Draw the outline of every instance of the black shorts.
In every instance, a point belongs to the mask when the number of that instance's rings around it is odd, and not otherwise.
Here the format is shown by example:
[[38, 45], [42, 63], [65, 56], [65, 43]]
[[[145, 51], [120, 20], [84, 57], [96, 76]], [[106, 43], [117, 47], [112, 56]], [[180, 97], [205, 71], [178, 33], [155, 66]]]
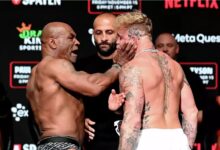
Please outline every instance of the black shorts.
[[47, 137], [40, 140], [37, 145], [37, 150], [67, 150], [73, 148], [71, 149], [77, 150], [81, 150], [81, 147], [78, 141], [71, 137], [66, 137], [55, 136], [51, 137]]

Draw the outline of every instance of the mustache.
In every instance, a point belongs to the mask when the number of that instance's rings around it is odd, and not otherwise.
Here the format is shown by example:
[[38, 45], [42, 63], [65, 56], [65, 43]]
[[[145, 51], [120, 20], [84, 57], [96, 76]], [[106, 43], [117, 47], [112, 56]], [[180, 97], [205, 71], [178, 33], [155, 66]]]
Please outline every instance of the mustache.
[[105, 42], [97, 43], [98, 46], [103, 45], [111, 45], [111, 43], [107, 42], [103, 41]]

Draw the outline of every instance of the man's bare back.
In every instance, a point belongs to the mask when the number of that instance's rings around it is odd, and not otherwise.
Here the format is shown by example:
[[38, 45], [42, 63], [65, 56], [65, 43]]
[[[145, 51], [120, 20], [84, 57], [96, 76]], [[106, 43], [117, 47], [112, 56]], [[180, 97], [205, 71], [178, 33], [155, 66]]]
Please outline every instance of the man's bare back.
[[[184, 75], [179, 64], [173, 61], [170, 57], [163, 53], [159, 52], [155, 52], [143, 51], [140, 55], [136, 56], [132, 61], [125, 65], [120, 80], [121, 78], [122, 88], [130, 85], [131, 89], [129, 91], [138, 95], [138, 99], [137, 100], [141, 105], [136, 104], [136, 109], [142, 112], [143, 109], [143, 118], [141, 128], [174, 128], [181, 128], [178, 116], [180, 101], [180, 95], [184, 80]], [[135, 97], [137, 96], [133, 95]]]

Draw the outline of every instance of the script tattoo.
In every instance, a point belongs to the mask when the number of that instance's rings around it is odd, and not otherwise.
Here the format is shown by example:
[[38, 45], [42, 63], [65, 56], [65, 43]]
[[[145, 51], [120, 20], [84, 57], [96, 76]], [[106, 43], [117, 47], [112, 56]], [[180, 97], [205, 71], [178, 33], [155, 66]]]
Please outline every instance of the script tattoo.
[[165, 56], [163, 55], [164, 56], [157, 55], [156, 60], [157, 58], [160, 67], [162, 71], [165, 81], [164, 86], [165, 86], [164, 99], [164, 113], [166, 113], [168, 108], [168, 100], [170, 89], [171, 88], [170, 85], [172, 78], [173, 78], [172, 75], [171, 71], [168, 65], [168, 62]]

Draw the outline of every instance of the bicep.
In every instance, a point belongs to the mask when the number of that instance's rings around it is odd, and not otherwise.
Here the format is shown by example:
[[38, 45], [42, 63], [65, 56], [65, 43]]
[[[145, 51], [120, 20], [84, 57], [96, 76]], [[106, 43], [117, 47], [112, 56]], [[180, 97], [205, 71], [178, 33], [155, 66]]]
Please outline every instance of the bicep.
[[83, 95], [90, 96], [96, 95], [96, 91], [98, 91], [100, 90], [98, 85], [93, 84], [93, 82], [94, 81], [90, 80], [90, 76], [88, 73], [81, 71], [76, 71], [74, 67], [71, 63], [64, 61], [62, 62], [57, 64], [55, 70], [55, 80], [62, 86], [72, 91], [79, 93]]

